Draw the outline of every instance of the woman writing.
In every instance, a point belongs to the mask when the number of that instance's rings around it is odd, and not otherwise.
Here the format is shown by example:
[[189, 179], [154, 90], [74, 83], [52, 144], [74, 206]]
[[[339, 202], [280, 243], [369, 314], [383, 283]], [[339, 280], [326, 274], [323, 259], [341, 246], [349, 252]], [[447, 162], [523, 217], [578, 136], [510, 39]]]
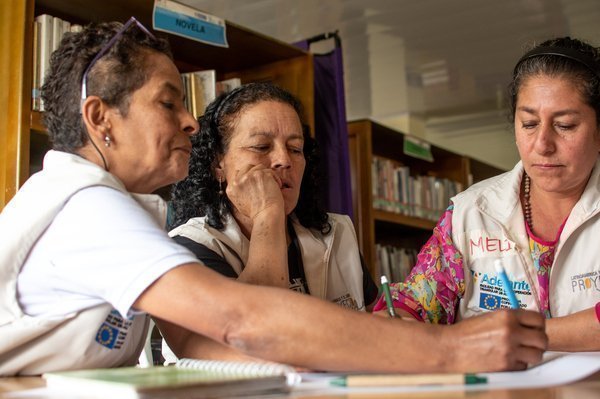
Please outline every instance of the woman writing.
[[540, 312], [545, 316], [550, 350], [600, 350], [600, 289], [597, 238], [600, 234], [600, 165], [597, 160], [600, 149], [600, 54], [596, 48], [572, 38], [561, 38], [544, 42], [524, 55], [515, 66], [510, 90], [516, 142], [521, 160], [512, 171], [477, 184], [452, 199], [452, 204], [441, 218], [431, 238], [421, 251], [417, 265], [405, 282], [392, 287], [395, 305], [403, 315], [434, 323], [451, 323], [509, 305], [494, 266], [499, 259], [505, 268], [521, 308]]
[[[164, 231], [165, 203], [151, 192], [186, 177], [192, 136], [199, 126], [184, 106], [182, 81], [165, 41], [157, 39], [133, 18], [127, 24], [105, 23], [90, 25], [80, 32], [66, 35], [52, 58], [42, 94], [46, 110], [44, 117], [54, 149], [45, 156], [43, 170], [29, 179], [0, 214], [0, 337], [0, 375], [35, 374], [58, 370], [134, 365], [143, 346], [149, 314], [172, 325], [170, 342], [192, 346], [196, 337], [204, 336], [253, 356], [315, 369], [336, 370], [386, 370], [405, 371], [514, 369], [539, 360], [546, 345], [543, 319], [531, 311], [500, 312], [451, 327], [427, 326], [414, 323], [395, 323], [360, 312], [350, 311], [321, 300], [282, 289], [243, 284], [224, 277], [202, 265], [191, 252], [174, 242]], [[255, 225], [270, 223], [272, 207], [253, 214]], [[457, 337], [471, 337], [467, 350]], [[395, 353], [384, 366], [378, 360]], [[442, 348], [447, 357], [437, 355]], [[491, 335], [505, 339], [490, 340]]]

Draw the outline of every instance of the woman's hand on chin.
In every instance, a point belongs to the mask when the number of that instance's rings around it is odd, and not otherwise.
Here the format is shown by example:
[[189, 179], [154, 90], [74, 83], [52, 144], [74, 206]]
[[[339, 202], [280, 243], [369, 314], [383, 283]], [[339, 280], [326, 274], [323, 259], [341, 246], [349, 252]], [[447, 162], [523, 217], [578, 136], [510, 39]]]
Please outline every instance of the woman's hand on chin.
[[229, 199], [238, 213], [252, 220], [265, 211], [274, 212], [284, 212], [284, 201], [281, 189], [281, 180], [272, 169], [259, 165], [248, 165], [247, 168], [238, 171], [233, 181], [228, 181], [226, 191]]

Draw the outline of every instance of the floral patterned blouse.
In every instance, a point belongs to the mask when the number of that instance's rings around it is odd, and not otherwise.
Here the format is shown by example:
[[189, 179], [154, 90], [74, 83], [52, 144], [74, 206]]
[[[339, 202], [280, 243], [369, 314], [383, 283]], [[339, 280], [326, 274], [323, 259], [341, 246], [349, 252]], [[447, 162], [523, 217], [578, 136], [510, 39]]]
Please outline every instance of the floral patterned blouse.
[[535, 236], [526, 223], [526, 228], [529, 238], [529, 247], [532, 258], [537, 274], [539, 285], [540, 306], [541, 306], [540, 312], [544, 314], [547, 319], [551, 318], [549, 307], [549, 280], [550, 270], [554, 260], [555, 252], [559, 238], [566, 222], [566, 219], [559, 229], [557, 236], [553, 241], [549, 242]]
[[[459, 300], [463, 297], [465, 290], [465, 283], [463, 261], [463, 257], [452, 241], [452, 217], [454, 206], [450, 205], [441, 217], [433, 231], [432, 236], [422, 248], [418, 256], [416, 264], [404, 283], [390, 283], [390, 289], [395, 307], [406, 311], [419, 320], [437, 324], [453, 324], [456, 320]], [[540, 287], [539, 291], [541, 310], [549, 319], [550, 315], [548, 304], [549, 272], [553, 262], [555, 249], [562, 230], [562, 225], [554, 242], [546, 242], [534, 236], [532, 232], [527, 228], [531, 253], [536, 270]], [[385, 309], [385, 300], [382, 296], [375, 307], [374, 311]]]

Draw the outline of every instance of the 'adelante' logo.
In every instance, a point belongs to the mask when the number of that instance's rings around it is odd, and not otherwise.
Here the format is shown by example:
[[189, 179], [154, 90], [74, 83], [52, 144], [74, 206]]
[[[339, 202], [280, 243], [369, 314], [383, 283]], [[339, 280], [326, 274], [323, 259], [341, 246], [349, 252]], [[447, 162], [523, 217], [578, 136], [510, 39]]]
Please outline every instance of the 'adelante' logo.
[[[503, 283], [501, 279], [496, 275], [489, 276], [487, 273], [483, 273], [483, 276], [480, 284], [486, 284], [492, 286], [499, 287], [503, 287]], [[517, 281], [510, 280], [513, 287], [513, 290], [517, 291], [530, 291], [530, 286], [525, 280]]]
[[[493, 310], [503, 308], [510, 308], [511, 304], [506, 294], [502, 279], [494, 274], [489, 274], [481, 272], [473, 272], [474, 283], [479, 289], [479, 308], [486, 310]], [[526, 280], [511, 280], [509, 279], [521, 308], [527, 308], [527, 297], [532, 295], [530, 286]]]

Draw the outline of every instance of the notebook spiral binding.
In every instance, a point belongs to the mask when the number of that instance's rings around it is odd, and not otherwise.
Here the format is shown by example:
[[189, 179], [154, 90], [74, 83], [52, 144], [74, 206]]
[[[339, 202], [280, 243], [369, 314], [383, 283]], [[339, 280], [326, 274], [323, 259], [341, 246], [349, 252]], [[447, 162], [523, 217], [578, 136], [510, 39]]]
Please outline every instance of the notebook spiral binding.
[[184, 368], [201, 370], [218, 374], [245, 377], [257, 377], [283, 375], [287, 377], [288, 385], [294, 385], [300, 381], [300, 376], [293, 367], [284, 364], [269, 362], [220, 361], [216, 360], [203, 360], [197, 359], [183, 358], [178, 360], [175, 366], [179, 368]]

